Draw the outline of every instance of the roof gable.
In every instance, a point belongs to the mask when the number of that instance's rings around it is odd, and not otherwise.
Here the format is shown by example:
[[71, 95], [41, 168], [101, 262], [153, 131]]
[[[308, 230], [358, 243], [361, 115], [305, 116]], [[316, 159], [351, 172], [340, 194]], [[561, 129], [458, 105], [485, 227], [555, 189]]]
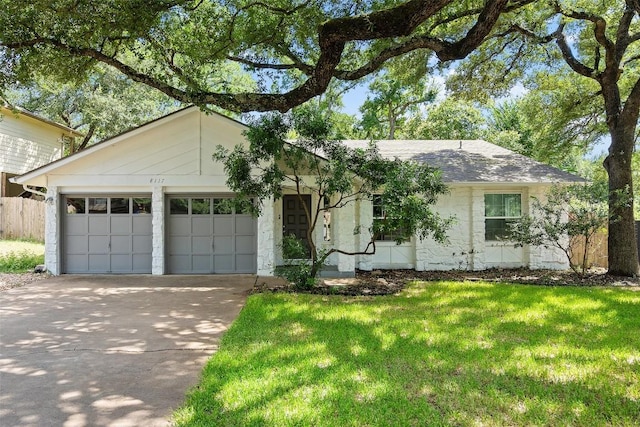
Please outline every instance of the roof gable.
[[190, 106], [93, 145], [84, 150], [34, 170], [14, 179], [18, 183], [26, 183], [32, 185], [46, 185], [47, 176], [59, 175], [126, 176], [189, 175], [214, 174], [218, 172], [210, 157], [216, 145], [234, 145], [243, 141], [242, 132], [247, 128], [243, 124], [218, 114], [205, 115], [196, 107]]

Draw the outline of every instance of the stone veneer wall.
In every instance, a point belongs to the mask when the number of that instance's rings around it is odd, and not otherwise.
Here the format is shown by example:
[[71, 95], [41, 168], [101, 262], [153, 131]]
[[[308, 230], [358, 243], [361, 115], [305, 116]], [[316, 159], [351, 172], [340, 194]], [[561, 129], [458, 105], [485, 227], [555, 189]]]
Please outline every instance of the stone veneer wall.
[[443, 218], [452, 217], [456, 218], [448, 232], [448, 240], [445, 244], [437, 243], [432, 237], [422, 240], [418, 239], [416, 243], [416, 270], [420, 271], [429, 270], [473, 269], [475, 252], [471, 252], [473, 248], [471, 240], [473, 233], [474, 224], [472, 220], [474, 217], [471, 188], [450, 188], [450, 193], [440, 197], [434, 208]]
[[265, 200], [261, 214], [257, 220], [257, 275], [272, 276], [276, 262], [275, 249], [276, 251], [275, 224], [276, 217], [275, 213], [276, 207], [272, 198]]
[[152, 274], [157, 275], [161, 275], [165, 274], [165, 214], [166, 216], [165, 207], [164, 187], [156, 186], [152, 190]]
[[61, 274], [60, 262], [61, 256], [61, 244], [59, 238], [61, 234], [60, 217], [60, 203], [61, 203], [59, 191], [57, 186], [48, 186], [45, 201], [45, 267], [51, 274], [56, 275]]

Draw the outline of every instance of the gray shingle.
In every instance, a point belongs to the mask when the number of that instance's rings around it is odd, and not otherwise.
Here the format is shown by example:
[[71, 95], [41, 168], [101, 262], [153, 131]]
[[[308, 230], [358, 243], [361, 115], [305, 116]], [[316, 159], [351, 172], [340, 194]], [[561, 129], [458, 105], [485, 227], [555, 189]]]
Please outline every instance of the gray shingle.
[[[376, 142], [382, 156], [389, 159], [398, 158], [402, 160], [412, 160], [442, 169], [444, 182], [451, 183], [478, 183], [482, 182], [499, 183], [570, 183], [585, 182], [582, 178], [536, 161], [532, 159], [491, 143], [481, 140], [380, 140]], [[348, 140], [342, 142], [352, 148], [366, 148], [370, 142], [365, 140]]]

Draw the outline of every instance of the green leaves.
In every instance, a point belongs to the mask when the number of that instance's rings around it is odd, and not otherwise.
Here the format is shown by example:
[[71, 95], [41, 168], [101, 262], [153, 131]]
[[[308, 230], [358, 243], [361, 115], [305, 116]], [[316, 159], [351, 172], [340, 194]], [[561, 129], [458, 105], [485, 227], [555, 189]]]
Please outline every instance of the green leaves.
[[[305, 263], [287, 268], [286, 273], [295, 276], [297, 283], [306, 274], [315, 277], [328, 256], [336, 252], [349, 255], [363, 254], [372, 255], [375, 250], [375, 241], [380, 235], [402, 230], [397, 239], [398, 244], [416, 235], [422, 239], [432, 235], [437, 241], [444, 241], [450, 220], [442, 218], [430, 209], [439, 195], [447, 192], [438, 170], [412, 162], [382, 158], [374, 142], [365, 148], [353, 149], [341, 142], [328, 138], [334, 132], [318, 110], [305, 108], [286, 115], [269, 114], [256, 121], [246, 133], [249, 146], [236, 146], [232, 151], [219, 146], [213, 156], [213, 160], [223, 162], [229, 188], [241, 199], [256, 198], [262, 200], [282, 197], [284, 190], [300, 194], [313, 194], [312, 205], [306, 215], [310, 230], [307, 235], [311, 254], [310, 264]], [[347, 252], [334, 246], [319, 251], [314, 241], [314, 229], [322, 220], [324, 213], [373, 198], [374, 194], [381, 194], [383, 211], [387, 214], [383, 221], [377, 221], [370, 227], [369, 241], [362, 247]], [[295, 136], [293, 140], [285, 141], [284, 137]], [[259, 214], [261, 204], [254, 213]], [[368, 229], [369, 224], [360, 224]]]
[[[553, 186], [546, 195], [545, 200], [533, 199], [531, 213], [513, 222], [510, 239], [520, 245], [527, 245], [551, 247], [556, 247], [564, 252], [572, 269], [576, 272], [584, 274], [589, 266], [587, 256], [593, 236], [598, 232], [605, 229], [610, 217], [607, 201], [608, 189], [599, 182], [586, 185]], [[584, 243], [581, 254], [574, 254], [577, 239], [582, 239]], [[578, 266], [573, 263], [574, 256], [581, 260]]]

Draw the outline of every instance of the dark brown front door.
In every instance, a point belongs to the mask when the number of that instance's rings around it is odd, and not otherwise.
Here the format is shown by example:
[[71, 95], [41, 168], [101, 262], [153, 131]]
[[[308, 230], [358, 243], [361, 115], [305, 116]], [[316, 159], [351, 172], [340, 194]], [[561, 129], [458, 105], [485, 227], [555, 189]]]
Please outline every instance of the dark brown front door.
[[285, 195], [283, 198], [283, 235], [294, 235], [303, 241], [308, 248], [307, 232], [309, 227], [306, 214], [303, 203], [310, 209], [311, 205], [311, 195]]

